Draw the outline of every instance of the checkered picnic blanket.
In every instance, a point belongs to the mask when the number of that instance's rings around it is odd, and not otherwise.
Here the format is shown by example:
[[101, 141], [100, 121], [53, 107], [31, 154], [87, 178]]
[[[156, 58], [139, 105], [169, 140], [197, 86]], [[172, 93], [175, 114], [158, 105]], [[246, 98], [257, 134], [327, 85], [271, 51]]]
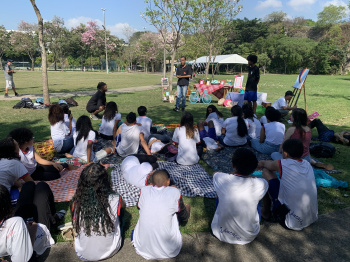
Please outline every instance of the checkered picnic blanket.
[[209, 94], [213, 93], [218, 99], [220, 99], [224, 97], [224, 85], [205, 85], [197, 84], [195, 85], [194, 85], [200, 95], [202, 95], [205, 89], [206, 91], [207, 89], [207, 93]]
[[[214, 189], [212, 178], [202, 167], [198, 164], [191, 166], [182, 166], [175, 163], [169, 162], [158, 162], [160, 169], [166, 169], [170, 174], [172, 179], [177, 187], [181, 192], [182, 196], [192, 197], [199, 196], [209, 198], [216, 198], [216, 193]], [[117, 191], [122, 197], [125, 202], [127, 207], [136, 205], [140, 194], [140, 189], [134, 186], [127, 183], [123, 178], [120, 165], [113, 165], [114, 168], [111, 174], [112, 186], [113, 190]]]

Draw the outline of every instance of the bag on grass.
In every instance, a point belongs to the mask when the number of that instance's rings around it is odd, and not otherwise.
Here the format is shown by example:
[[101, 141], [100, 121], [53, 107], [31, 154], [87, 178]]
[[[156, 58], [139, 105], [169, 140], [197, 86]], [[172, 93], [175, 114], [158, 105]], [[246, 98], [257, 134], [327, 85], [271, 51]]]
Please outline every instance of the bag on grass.
[[65, 100], [70, 107], [73, 106], [78, 106], [78, 103], [72, 98], [66, 98]]
[[326, 142], [322, 142], [320, 143], [311, 143], [309, 147], [310, 153], [317, 158], [329, 158], [333, 157], [336, 151], [336, 148], [331, 144]]
[[25, 102], [23, 101], [18, 102], [15, 106], [14, 104], [13, 109], [18, 109], [25, 108]]
[[26, 97], [25, 97], [21, 99], [21, 102], [24, 102], [25, 104], [24, 108], [33, 108], [34, 105], [31, 99]]
[[221, 98], [218, 102], [218, 106], [224, 106], [225, 98]]
[[38, 97], [35, 101], [35, 103], [38, 103], [42, 105], [44, 104], [44, 99], [42, 97]]

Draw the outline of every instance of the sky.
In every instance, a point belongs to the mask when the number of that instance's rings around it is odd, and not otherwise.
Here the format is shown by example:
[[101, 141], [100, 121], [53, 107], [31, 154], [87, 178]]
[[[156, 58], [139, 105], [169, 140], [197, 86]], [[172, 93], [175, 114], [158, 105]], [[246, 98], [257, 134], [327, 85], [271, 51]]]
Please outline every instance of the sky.
[[[103, 25], [103, 13], [100, 8], [106, 8], [106, 23], [107, 27], [112, 33], [121, 38], [124, 38], [123, 30], [127, 25], [138, 31], [142, 31], [146, 30], [155, 31], [154, 27], [150, 25], [141, 17], [141, 13], [145, 11], [145, 4], [144, 0], [129, 0], [125, 1], [115, 0], [101, 0], [97, 1], [93, 0], [37, 0], [36, 2], [42, 14], [44, 20], [51, 20], [54, 15], [58, 16], [64, 19], [66, 27], [70, 28], [95, 19], [99, 25]], [[246, 17], [250, 19], [257, 18], [263, 18], [268, 14], [275, 11], [285, 11], [290, 18], [303, 16], [301, 17], [317, 20], [317, 13], [321, 12], [323, 7], [330, 4], [341, 5], [346, 5], [347, 0], [240, 0], [240, 4], [243, 5], [242, 11], [236, 18], [242, 18]], [[15, 30], [20, 22], [22, 20], [30, 23], [37, 22], [35, 14], [29, 0], [17, 0], [15, 5], [12, 1], [8, 2], [11, 7], [6, 8], [3, 3], [0, 12], [0, 25], [4, 25], [7, 30]]]

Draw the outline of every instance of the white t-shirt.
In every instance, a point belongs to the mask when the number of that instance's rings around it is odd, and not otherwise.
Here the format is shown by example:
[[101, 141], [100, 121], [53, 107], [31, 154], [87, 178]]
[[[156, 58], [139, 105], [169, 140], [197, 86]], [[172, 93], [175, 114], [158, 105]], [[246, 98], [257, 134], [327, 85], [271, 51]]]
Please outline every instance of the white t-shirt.
[[196, 144], [200, 142], [200, 138], [198, 130], [194, 132], [194, 138], [187, 138], [186, 134], [186, 130], [185, 126], [181, 126], [183, 127], [177, 127], [174, 132], [174, 134], [172, 139], [177, 145], [178, 143], [178, 154], [176, 160], [178, 164], [183, 165], [193, 165], [198, 163], [199, 159], [199, 157], [197, 153]]
[[133, 244], [136, 250], [136, 253], [147, 259], [164, 259], [176, 257], [180, 252], [182, 245], [182, 240], [177, 217], [176, 212], [179, 212], [180, 191], [176, 188], [172, 187], [163, 187], [147, 186], [142, 188], [138, 204], [139, 209], [139, 219], [135, 228], [133, 238]]
[[[224, 141], [225, 144], [229, 146], [239, 146], [243, 145], [247, 143], [247, 140], [245, 136], [243, 137], [240, 136], [239, 137], [237, 127], [238, 129], [238, 120], [237, 122], [238, 117], [230, 117], [225, 120], [223, 126], [226, 130], [226, 134], [223, 141]], [[244, 121], [248, 130], [248, 124], [246, 120]]]
[[128, 156], [128, 157], [124, 159], [121, 165], [122, 174], [127, 183], [128, 183], [137, 187], [140, 188], [144, 187], [146, 184], [146, 180], [149, 174], [153, 169], [152, 165], [146, 162], [140, 164], [140, 163], [137, 157], [133, 156]]
[[60, 151], [62, 148], [63, 144], [63, 140], [69, 138], [70, 132], [69, 128], [68, 128], [64, 122], [65, 121], [61, 121], [52, 126], [51, 124], [51, 135], [54, 145], [55, 148], [57, 152], [61, 152]]
[[22, 164], [26, 167], [27, 170], [30, 175], [36, 170], [37, 162], [36, 160], [35, 160], [33, 147], [29, 147], [29, 149], [27, 153], [25, 153], [21, 150], [19, 150], [19, 155], [21, 159]]
[[[165, 144], [160, 141], [155, 141], [157, 142], [152, 143], [150, 150], [152, 154], [159, 152], [165, 145]], [[157, 140], [157, 139], [153, 137], [153, 139], [152, 137], [149, 142], [150, 144], [153, 140]]]
[[75, 239], [75, 250], [79, 258], [82, 258], [89, 261], [97, 261], [106, 259], [116, 254], [119, 250], [121, 246], [122, 240], [119, 219], [121, 204], [121, 200], [120, 196], [116, 194], [117, 195], [109, 195], [109, 203], [111, 207], [112, 212], [111, 217], [113, 220], [115, 229], [114, 232], [109, 233], [105, 235], [99, 235], [92, 231], [91, 236], [87, 236], [82, 228], [79, 235]]
[[121, 115], [120, 113], [116, 113], [115, 117], [111, 121], [107, 121], [104, 116], [102, 119], [102, 122], [100, 127], [99, 130], [100, 133], [105, 135], [108, 136], [113, 136], [113, 132], [114, 126], [116, 121], [120, 121], [121, 119]]
[[150, 135], [150, 131], [152, 126], [152, 119], [151, 119], [146, 116], [140, 116], [136, 118], [137, 123], [141, 124], [144, 132], [144, 137], [147, 142]]
[[11, 159], [12, 160], [4, 159], [0, 159], [0, 184], [4, 186], [10, 191], [11, 188], [16, 180], [21, 179], [29, 175], [28, 171], [24, 165], [19, 161], [21, 160]]
[[[75, 149], [74, 150], [73, 156], [76, 157], [77, 157], [87, 162], [89, 162], [87, 159], [87, 151], [88, 141], [92, 141], [93, 143], [95, 142], [96, 134], [94, 131], [90, 130], [90, 131], [87, 138], [85, 140], [81, 139], [77, 142], [76, 143], [76, 139], [78, 136], [79, 132], [75, 132], [73, 136]], [[95, 155], [93, 150], [91, 150], [90, 162], [91, 160], [92, 162], [95, 156]]]
[[265, 129], [265, 135], [266, 137], [265, 141], [271, 143], [275, 145], [279, 145], [283, 143], [285, 132], [285, 125], [279, 122], [271, 122], [266, 124], [262, 127]]
[[261, 128], [262, 128], [260, 121], [254, 117], [253, 120], [253, 121], [250, 119], [246, 119], [246, 120], [248, 123], [248, 136], [252, 138], [253, 139], [259, 139], [260, 137]]
[[214, 187], [217, 193], [219, 202], [213, 218], [211, 226], [213, 234], [221, 241], [233, 244], [239, 244], [243, 245], [252, 242], [260, 231], [259, 216], [257, 209], [259, 201], [264, 197], [268, 189], [268, 185], [267, 181], [261, 178], [249, 177], [245, 177], [223, 173], [215, 173], [213, 179]]
[[224, 119], [223, 118], [219, 118], [216, 112], [214, 112], [209, 114], [205, 122], [208, 123], [209, 121], [213, 121], [217, 137], [221, 135], [222, 128], [224, 121]]
[[41, 255], [49, 248], [53, 245], [55, 244], [55, 243], [50, 233], [50, 232], [46, 226], [46, 225], [39, 223], [37, 223], [38, 227], [37, 228], [36, 237], [34, 242], [34, 246], [33, 248], [37, 255]]
[[281, 97], [275, 101], [272, 106], [273, 107], [278, 110], [283, 109], [283, 107], [286, 107], [288, 105], [285, 99], [285, 97]]
[[[70, 137], [72, 137], [74, 132], [75, 132], [76, 128], [76, 120], [73, 116], [72, 121], [72, 130], [70, 134]], [[68, 114], [64, 114], [64, 120], [65, 124], [69, 129], [69, 116]]]
[[260, 118], [260, 123], [263, 125], [267, 124], [267, 122], [268, 124], [267, 119], [265, 115]]
[[279, 194], [278, 198], [281, 203], [286, 205], [290, 210], [286, 217], [285, 223], [288, 228], [295, 230], [301, 230], [313, 223], [318, 219], [318, 211], [317, 190], [314, 173], [312, 167], [308, 161], [304, 160], [300, 161], [291, 159], [280, 160], [281, 172], [281, 176]]
[[203, 138], [204, 143], [205, 142], [207, 149], [208, 150], [215, 150], [219, 147], [218, 146], [217, 142], [213, 139], [209, 137], [204, 137], [206, 138]]
[[142, 127], [137, 125], [133, 125], [129, 126], [124, 123], [120, 126], [121, 130], [121, 141], [117, 147], [116, 148], [117, 153], [122, 157], [125, 157], [129, 155], [136, 154], [138, 151], [140, 143], [140, 133], [144, 134], [143, 128]]

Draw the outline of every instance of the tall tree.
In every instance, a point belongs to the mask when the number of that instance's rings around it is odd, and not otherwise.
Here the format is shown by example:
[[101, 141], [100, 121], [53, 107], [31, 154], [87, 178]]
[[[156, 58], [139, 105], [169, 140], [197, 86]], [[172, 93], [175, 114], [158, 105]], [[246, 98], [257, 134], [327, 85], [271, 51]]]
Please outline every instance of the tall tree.
[[9, 50], [10, 42], [9, 35], [6, 30], [4, 26], [2, 25], [0, 25], [0, 66], [2, 63], [2, 58], [5, 53], [5, 52]]
[[46, 49], [43, 37], [43, 32], [44, 28], [43, 23], [43, 19], [39, 10], [35, 2], [35, 0], [30, 0], [31, 3], [36, 14], [38, 21], [38, 26], [39, 44], [41, 48], [42, 68], [42, 72], [43, 92], [43, 96], [45, 105], [50, 103], [49, 88], [48, 84], [47, 65], [47, 56]]
[[335, 24], [343, 20], [347, 15], [347, 8], [344, 6], [338, 6], [331, 4], [329, 5], [324, 7], [324, 8], [321, 12], [317, 14], [318, 21], [317, 22], [322, 25]]
[[271, 64], [271, 60], [267, 54], [268, 53], [263, 53], [258, 56], [258, 61], [259, 65], [263, 68], [263, 72], [265, 76], [266, 70], [266, 68]]

